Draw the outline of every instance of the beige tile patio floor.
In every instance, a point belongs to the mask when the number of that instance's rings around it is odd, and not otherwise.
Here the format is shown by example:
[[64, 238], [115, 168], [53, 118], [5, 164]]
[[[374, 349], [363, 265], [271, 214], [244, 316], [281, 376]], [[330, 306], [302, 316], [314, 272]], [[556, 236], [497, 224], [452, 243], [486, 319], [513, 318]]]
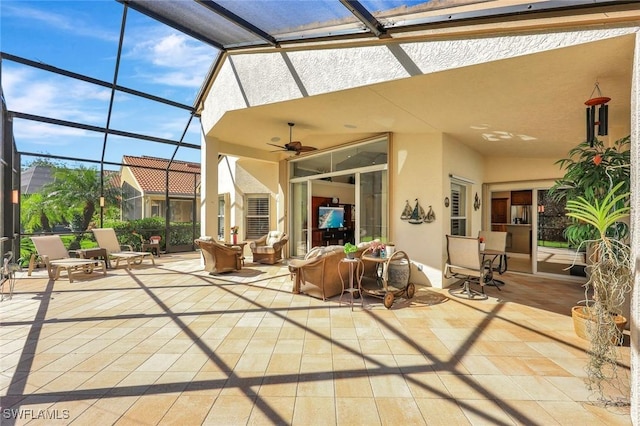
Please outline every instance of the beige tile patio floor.
[[[505, 273], [502, 291], [489, 287], [490, 300], [476, 302], [447, 297], [447, 290], [419, 288], [413, 301], [399, 300], [388, 311], [377, 298], [365, 298], [365, 307], [351, 308], [336, 298], [325, 302], [291, 292], [292, 284], [286, 265], [262, 266], [248, 262], [242, 273], [212, 276], [201, 271], [197, 254], [160, 256], [155, 267], [144, 265], [131, 271], [110, 269], [107, 276], [78, 277], [71, 285], [66, 279], [50, 282], [42, 271], [19, 278], [13, 300], [0, 302], [2, 424], [151, 425], [340, 424], [517, 425], [631, 425], [627, 408], [604, 408], [597, 405], [584, 384], [585, 342], [574, 335], [569, 309], [584, 296], [578, 283]], [[629, 342], [620, 349], [623, 374], [628, 375]]]

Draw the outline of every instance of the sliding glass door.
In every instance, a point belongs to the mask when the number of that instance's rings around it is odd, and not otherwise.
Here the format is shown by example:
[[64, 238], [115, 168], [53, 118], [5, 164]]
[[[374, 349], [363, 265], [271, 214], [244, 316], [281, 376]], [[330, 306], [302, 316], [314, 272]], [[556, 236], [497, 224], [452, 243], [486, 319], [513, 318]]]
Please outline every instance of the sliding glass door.
[[537, 213], [537, 272], [576, 276], [585, 276], [585, 255], [584, 250], [579, 251], [568, 243], [564, 235], [564, 230], [571, 222], [567, 216], [565, 208], [566, 204], [565, 200], [557, 201], [550, 197], [547, 190], [538, 190]]
[[359, 194], [356, 194], [357, 202], [356, 209], [360, 212], [357, 216], [360, 220], [355, 224], [359, 234], [356, 238], [356, 242], [365, 241], [370, 241], [374, 239], [379, 239], [384, 242], [388, 242], [389, 221], [388, 212], [388, 183], [386, 170], [380, 170], [376, 171], [359, 173]]
[[308, 236], [310, 235], [309, 230], [309, 219], [311, 216], [308, 211], [308, 189], [309, 183], [306, 181], [291, 184], [291, 228], [291, 234], [290, 243], [292, 252], [292, 256], [300, 257], [305, 255], [308, 250], [309, 244]]
[[[365, 141], [327, 152], [306, 155], [302, 158], [291, 159], [289, 168], [290, 182], [289, 213], [290, 255], [296, 257], [304, 256], [313, 246], [331, 244], [341, 244], [348, 241], [358, 242], [379, 239], [386, 242], [389, 238], [388, 186], [387, 157], [389, 139], [385, 136]], [[318, 219], [320, 204], [344, 209], [345, 224], [329, 231], [320, 225]]]

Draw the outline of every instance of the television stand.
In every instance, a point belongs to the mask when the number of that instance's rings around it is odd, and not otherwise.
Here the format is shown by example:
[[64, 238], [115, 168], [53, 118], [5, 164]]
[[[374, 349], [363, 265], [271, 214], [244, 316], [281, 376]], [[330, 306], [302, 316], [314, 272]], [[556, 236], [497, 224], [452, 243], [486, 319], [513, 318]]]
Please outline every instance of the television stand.
[[346, 229], [331, 229], [322, 231], [322, 245], [326, 246], [331, 245], [343, 245], [349, 242], [353, 243], [353, 231], [345, 228]]

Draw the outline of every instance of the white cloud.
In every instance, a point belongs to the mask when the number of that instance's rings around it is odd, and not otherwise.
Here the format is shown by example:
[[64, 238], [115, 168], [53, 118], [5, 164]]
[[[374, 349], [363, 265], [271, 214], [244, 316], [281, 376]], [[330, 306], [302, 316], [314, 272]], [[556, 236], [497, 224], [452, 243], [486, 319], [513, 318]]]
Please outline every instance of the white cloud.
[[102, 138], [100, 134], [79, 129], [62, 126], [58, 126], [25, 120], [17, 120], [14, 127], [14, 135], [18, 145], [27, 141], [31, 144], [45, 146], [69, 146], [77, 143], [76, 138], [83, 138], [84, 141], [88, 138]]
[[24, 67], [5, 67], [3, 70], [2, 83], [9, 110], [60, 119], [104, 126], [110, 93], [108, 89], [83, 82], [54, 75], [49, 75], [43, 78], [36, 70]]
[[134, 46], [126, 55], [129, 60], [133, 59], [144, 62], [146, 65], [150, 64], [154, 67], [146, 66], [144, 72], [139, 76], [158, 84], [173, 86], [199, 88], [203, 83], [209, 68], [217, 54], [216, 49], [196, 41], [186, 35], [170, 31], [163, 27], [161, 31], [146, 33], [143, 39], [138, 31], [134, 37]]
[[2, 10], [3, 18], [15, 17], [25, 21], [33, 21], [39, 24], [32, 23], [28, 25], [43, 25], [81, 36], [116, 42], [118, 41], [118, 35], [111, 31], [98, 27], [99, 21], [93, 20], [89, 21], [84, 19], [81, 14], [61, 14], [34, 8], [27, 6], [20, 2], [5, 2], [2, 6]]

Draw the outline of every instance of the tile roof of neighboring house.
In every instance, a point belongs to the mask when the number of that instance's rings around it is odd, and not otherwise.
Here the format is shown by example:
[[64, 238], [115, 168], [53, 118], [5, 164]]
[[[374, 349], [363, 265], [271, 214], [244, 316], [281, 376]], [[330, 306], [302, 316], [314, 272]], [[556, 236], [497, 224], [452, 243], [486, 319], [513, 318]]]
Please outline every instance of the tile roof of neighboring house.
[[[127, 156], [123, 156], [123, 163], [130, 167], [132, 173], [144, 193], [153, 193], [164, 194], [165, 190], [166, 168], [170, 161], [166, 159], [145, 156], [141, 157]], [[169, 193], [172, 195], [182, 195], [191, 196], [194, 192], [194, 183], [199, 186], [201, 175], [200, 177], [201, 164], [174, 160], [171, 165], [169, 177]], [[143, 167], [157, 168], [156, 169], [142, 168]], [[194, 181], [194, 173], [197, 174]]]
[[[26, 169], [21, 172], [21, 194], [31, 194], [39, 192], [45, 184], [53, 183], [54, 179], [53, 175], [54, 171], [52, 167], [43, 165], [35, 165]], [[115, 171], [105, 170], [104, 173], [105, 177], [111, 176], [110, 180], [105, 178], [105, 181], [109, 183], [111, 187], [120, 188], [120, 171]]]
[[39, 192], [44, 185], [53, 182], [53, 171], [52, 167], [41, 165], [36, 165], [26, 169], [21, 172], [21, 194], [31, 194]]
[[104, 170], [103, 173], [105, 178], [105, 182], [107, 182], [110, 187], [115, 188], [120, 188], [121, 184], [121, 180], [120, 171], [106, 170]]

